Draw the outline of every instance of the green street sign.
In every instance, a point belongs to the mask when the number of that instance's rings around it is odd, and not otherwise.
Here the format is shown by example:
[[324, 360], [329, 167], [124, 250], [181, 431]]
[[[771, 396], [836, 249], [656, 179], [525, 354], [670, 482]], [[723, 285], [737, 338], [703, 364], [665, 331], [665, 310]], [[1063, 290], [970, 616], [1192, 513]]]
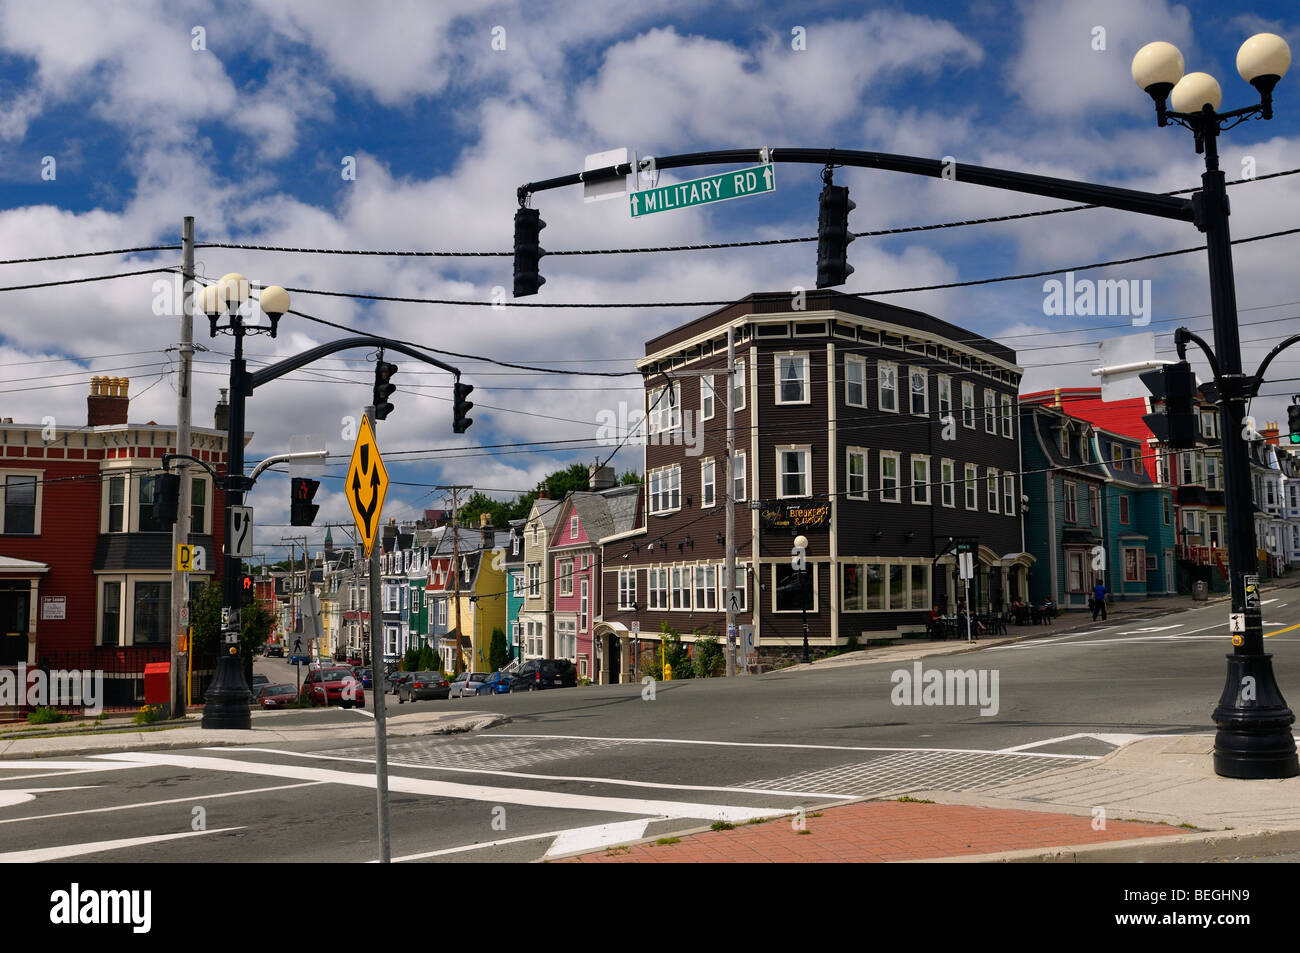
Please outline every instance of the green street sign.
[[707, 204], [775, 191], [775, 179], [773, 165], [768, 164], [635, 192], [629, 195], [631, 217], [635, 218], [658, 212]]

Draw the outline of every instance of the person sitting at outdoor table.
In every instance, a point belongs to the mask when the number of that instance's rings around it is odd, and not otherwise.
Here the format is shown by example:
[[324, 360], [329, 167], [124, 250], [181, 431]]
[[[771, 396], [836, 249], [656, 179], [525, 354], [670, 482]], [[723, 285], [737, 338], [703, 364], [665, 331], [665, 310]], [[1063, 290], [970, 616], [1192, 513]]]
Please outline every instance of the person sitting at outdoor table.
[[956, 624], [956, 633], [958, 638], [965, 638], [969, 632], [970, 638], [976, 638], [986, 630], [984, 626], [975, 616], [970, 616], [968, 621], [968, 613], [964, 601], [959, 603]]
[[927, 618], [927, 633], [930, 638], [941, 638], [945, 637], [943, 621], [943, 615], [938, 606], [934, 605], [930, 611]]

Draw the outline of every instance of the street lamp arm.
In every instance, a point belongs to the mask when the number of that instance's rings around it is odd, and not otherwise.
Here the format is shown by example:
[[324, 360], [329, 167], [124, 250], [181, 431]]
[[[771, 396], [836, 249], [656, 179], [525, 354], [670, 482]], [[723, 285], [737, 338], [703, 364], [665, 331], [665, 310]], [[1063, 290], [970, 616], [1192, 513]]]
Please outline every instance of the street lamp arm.
[[449, 372], [459, 379], [461, 374], [460, 370], [403, 343], [377, 336], [357, 336], [335, 340], [292, 356], [260, 370], [246, 375], [248, 394], [257, 387], [270, 382], [326, 356], [344, 350], [359, 348], [382, 348], [397, 351]]
[[1300, 334], [1296, 334], [1286, 339], [1272, 349], [1260, 365], [1254, 377], [1256, 390], [1263, 383], [1266, 370], [1274, 358], [1284, 350], [1293, 345], [1300, 342]]
[[[692, 166], [771, 161], [870, 168], [965, 182], [1013, 191], [1184, 221], [1193, 221], [1193, 207], [1190, 199], [947, 161], [902, 155], [856, 150], [783, 148], [770, 150], [752, 149], [708, 151], [653, 158], [653, 167], [658, 170]], [[532, 193], [588, 182], [625, 176], [633, 171], [631, 162], [525, 184], [517, 190], [522, 205]], [[649, 159], [642, 162], [649, 168]]]
[[169, 453], [162, 456], [161, 460], [164, 471], [168, 471], [171, 460], [182, 459], [198, 464], [206, 470], [216, 483], [220, 481], [214, 469], [207, 463], [196, 457], [189, 454]]
[[1186, 360], [1187, 342], [1195, 343], [1203, 352], [1210, 366], [1212, 374], [1216, 380], [1221, 376], [1218, 362], [1214, 353], [1206, 341], [1196, 334], [1185, 327], [1179, 327], [1175, 333], [1175, 343], [1180, 360]]

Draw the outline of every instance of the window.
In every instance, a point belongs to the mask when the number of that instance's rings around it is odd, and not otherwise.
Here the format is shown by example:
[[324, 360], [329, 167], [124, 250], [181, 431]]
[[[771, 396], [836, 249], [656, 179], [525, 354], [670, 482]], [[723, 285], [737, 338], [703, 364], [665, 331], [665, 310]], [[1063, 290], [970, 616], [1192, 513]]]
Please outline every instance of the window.
[[706, 566], [696, 566], [694, 570], [695, 606], [696, 610], [717, 610], [717, 567], [712, 565]]
[[651, 434], [679, 429], [681, 425], [680, 398], [680, 381], [658, 389], [650, 399], [648, 414]]
[[133, 644], [155, 644], [169, 641], [171, 582], [138, 581], [134, 583]]
[[928, 380], [926, 371], [921, 368], [911, 368], [909, 372], [909, 389], [910, 413], [917, 415], [928, 415]]
[[1130, 448], [1132, 459], [1134, 473], [1141, 474], [1144, 472], [1141, 449], [1136, 448]]
[[845, 383], [845, 403], [849, 406], [866, 407], [865, 390], [866, 368], [865, 359], [853, 356], [846, 356], [844, 365]]
[[1100, 507], [1100, 491], [1098, 487], [1090, 486], [1087, 489], [1090, 519], [1090, 525], [1097, 527], [1101, 526]]
[[1086, 429], [1080, 436], [1079, 446], [1080, 454], [1080, 458], [1083, 463], [1092, 463], [1092, 431]]
[[637, 590], [636, 585], [636, 571], [631, 569], [621, 569], [619, 573], [618, 586], [618, 609], [633, 609], [636, 601]]
[[996, 514], [999, 510], [999, 471], [990, 467], [986, 469], [986, 495], [988, 512]]
[[922, 564], [912, 564], [910, 568], [910, 608], [915, 609], [927, 609], [931, 605], [929, 592], [930, 572], [930, 566]]
[[437, 601], [437, 625], [445, 630], [448, 625], [448, 600], [442, 599]]
[[984, 388], [984, 415], [985, 429], [987, 433], [996, 435], [998, 431], [997, 416], [997, 395], [992, 389]]
[[1216, 411], [1200, 413], [1200, 423], [1202, 436], [1208, 439], [1217, 439], [1218, 435], [1218, 415]]
[[1068, 459], [1071, 454], [1071, 436], [1072, 432], [1069, 424], [1067, 423], [1062, 425], [1058, 435], [1058, 444], [1060, 453], [1063, 459]]
[[1084, 553], [1070, 550], [1067, 554], [1067, 573], [1068, 579], [1067, 584], [1070, 592], [1084, 592], [1084, 575], [1083, 571], [1084, 561]]
[[1124, 450], [1120, 445], [1112, 443], [1111, 447], [1112, 451], [1112, 462], [1115, 468], [1119, 469], [1123, 469], [1125, 461], [1125, 455]]
[[[739, 606], [738, 611], [747, 611], [747, 571], [744, 566], [736, 565], [733, 581], [733, 589], [739, 593]], [[718, 568], [719, 578], [725, 580], [725, 565]]]
[[692, 572], [690, 567], [672, 567], [670, 571], [672, 603], [671, 608], [675, 610], [690, 610], [692, 606], [691, 598], [692, 578]]
[[732, 467], [733, 491], [733, 499], [738, 502], [746, 500], [747, 496], [746, 490], [747, 482], [746, 454], [742, 452], [734, 455]]
[[878, 366], [879, 406], [882, 411], [898, 412], [897, 382], [898, 368], [896, 364], [880, 362]]
[[107, 504], [108, 516], [107, 531], [111, 533], [125, 532], [125, 500], [126, 476], [113, 476], [108, 479], [108, 500]]
[[1118, 502], [1119, 518], [1121, 524], [1130, 524], [1129, 497], [1126, 493], [1119, 496]]
[[700, 377], [701, 401], [701, 420], [707, 420], [713, 418], [715, 414], [716, 393], [714, 376]]
[[1221, 489], [1220, 480], [1220, 461], [1218, 456], [1214, 455], [1207, 455], [1205, 459], [1205, 483], [1207, 489]]
[[584, 632], [589, 631], [589, 586], [590, 580], [585, 577], [580, 580], [579, 604], [579, 629]]
[[537, 598], [541, 596], [540, 581], [540, 564], [535, 563], [527, 565], [527, 576], [528, 596], [531, 598]]
[[1065, 521], [1071, 523], [1077, 523], [1077, 487], [1075, 483], [1066, 481], [1063, 486], [1063, 493]]
[[1011, 396], [1005, 394], [1001, 396], [1002, 418], [1002, 436], [1010, 438], [1014, 437], [1013, 423], [1014, 417], [1013, 400]]
[[1015, 478], [1014, 473], [1003, 473], [1004, 491], [1004, 503], [1003, 512], [1007, 515], [1015, 516], [1017, 511], [1015, 505]]
[[579, 534], [579, 520], [577, 516], [573, 515], [570, 520], [569, 529], [569, 535], [570, 539], [577, 539]]
[[952, 397], [951, 380], [949, 376], [945, 375], [937, 375], [937, 382], [938, 407], [940, 415], [946, 415], [952, 412]]
[[715, 463], [712, 458], [701, 462], [701, 507], [713, 507], [716, 503]]
[[664, 568], [652, 568], [648, 569], [648, 603], [650, 609], [668, 609], [668, 570]]
[[191, 524], [191, 531], [196, 534], [201, 534], [205, 532], [206, 524], [206, 481], [199, 477], [193, 477], [191, 484], [191, 506], [190, 510]]
[[930, 504], [930, 462], [928, 457], [913, 455], [911, 459], [912, 479], [912, 503]]
[[866, 470], [867, 466], [867, 450], [849, 449], [847, 453], [847, 497], [853, 499], [867, 499], [867, 494]]
[[674, 511], [680, 508], [680, 466], [652, 471], [648, 479], [649, 507], [651, 514]]
[[745, 360], [737, 360], [734, 365], [732, 380], [732, 399], [736, 410], [744, 409], [745, 405]]
[[964, 426], [971, 429], [975, 429], [976, 425], [975, 400], [975, 393], [974, 384], [970, 382], [962, 382], [962, 421]]
[[879, 498], [881, 502], [899, 502], [899, 477], [900, 457], [898, 453], [887, 451], [880, 451], [880, 491]]
[[965, 480], [965, 508], [969, 510], [977, 510], [977, 466], [970, 464], [966, 464], [964, 472]]
[[906, 566], [895, 564], [886, 566], [889, 586], [888, 605], [889, 610], [900, 610], [906, 608]]
[[809, 370], [809, 359], [807, 354], [791, 354], [777, 355], [775, 359], [777, 384], [776, 391], [776, 404], [806, 403], [810, 402], [808, 374]]
[[574, 564], [572, 559], [562, 559], [555, 562], [556, 573], [558, 577], [557, 582], [557, 594], [561, 596], [573, 596], [573, 574]]
[[943, 506], [955, 507], [955, 465], [953, 460], [944, 458], [941, 462], [940, 482], [941, 486], [941, 502]]
[[1167, 495], [1162, 495], [1162, 521], [1164, 525], [1171, 525], [1172, 521], [1172, 509], [1171, 498]]
[[778, 465], [778, 489], [780, 498], [810, 496], [809, 467], [810, 449], [806, 448], [777, 449]]
[[800, 574], [786, 562], [773, 565], [775, 612], [799, 612], [805, 609], [810, 613], [817, 612], [817, 566], [809, 561], [804, 585], [800, 585]]
[[1125, 578], [1126, 582], [1142, 582], [1145, 577], [1145, 568], [1144, 551], [1138, 548], [1124, 547], [1123, 551]]
[[158, 476], [141, 476], [140, 481], [140, 488], [137, 526], [139, 532], [168, 532], [172, 528], [153, 518], [153, 506], [157, 484]]
[[863, 565], [850, 563], [842, 565], [842, 605], [844, 611], [863, 611], [864, 590]]
[[100, 644], [106, 646], [116, 646], [120, 644], [121, 622], [121, 595], [122, 583], [117, 581], [104, 581], [102, 588]]

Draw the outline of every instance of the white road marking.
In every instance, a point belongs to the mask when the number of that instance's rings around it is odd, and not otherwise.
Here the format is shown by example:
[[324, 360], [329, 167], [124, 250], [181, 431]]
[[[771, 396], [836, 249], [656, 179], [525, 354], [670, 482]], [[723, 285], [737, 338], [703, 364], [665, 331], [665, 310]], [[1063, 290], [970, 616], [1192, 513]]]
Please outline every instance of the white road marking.
[[[389, 760], [390, 769], [394, 767], [441, 771], [453, 773], [482, 774], [505, 777], [553, 781], [566, 781], [661, 789], [703, 791], [800, 797], [842, 797], [814, 792], [720, 786], [690, 785], [598, 777], [539, 774], [479, 768], [463, 768]], [[295, 757], [367, 764], [375, 764], [374, 759], [337, 756], [269, 748], [257, 748], [241, 747], [239, 751], [277, 754]], [[221, 747], [211, 747], [202, 750], [229, 750]], [[842, 798], [851, 799], [850, 795]]]
[[[79, 770], [86, 771], [102, 771], [123, 770], [143, 766], [132, 764], [114, 764], [89, 760], [67, 761], [61, 761], [42, 758], [25, 759], [0, 760], [0, 769], [41, 767], [47, 769], [69, 771]], [[0, 778], [0, 780], [14, 780], [14, 778]]]
[[38, 794], [52, 792], [74, 790], [82, 790], [98, 786], [96, 785], [82, 785], [80, 786], [44, 788], [9, 789], [0, 790], [0, 808], [23, 804], [34, 800]]
[[[20, 823], [55, 818], [100, 813], [106, 813], [178, 803], [193, 803], [221, 798], [263, 793], [319, 785], [327, 782], [313, 781], [230, 792], [212, 793], [149, 802], [133, 803], [121, 805], [0, 820], [0, 824]], [[65, 790], [76, 790], [69, 788]]]
[[[493, 733], [479, 736], [486, 738], [541, 738], [586, 741], [612, 741], [753, 748], [876, 752], [893, 753], [911, 752], [977, 754], [1003, 754], [1000, 750], [945, 748], [852, 746], [813, 744], [779, 743], [757, 743], [665, 738], [635, 738], [539, 734]], [[1097, 760], [1099, 756], [1085, 755], [1038, 754], [1031, 752], [1022, 752], [1024, 757], [1069, 758], [1079, 760]]]
[[[497, 804], [509, 803], [540, 807], [645, 815], [663, 814], [668, 817], [734, 821], [772, 815], [773, 809], [659, 800], [642, 800], [465, 784], [396, 775], [389, 778], [389, 791], [489, 802]], [[229, 758], [187, 756], [168, 752], [125, 752], [101, 755], [106, 759], [144, 762], [152, 764], [330, 782], [371, 789], [375, 787], [375, 778], [367, 774], [331, 770], [305, 766], [244, 762]]]
[[1001, 749], [1000, 753], [1019, 753], [1029, 749], [1053, 744], [1066, 742], [1081, 738], [1088, 738], [1119, 746], [1138, 740], [1158, 736], [1145, 734], [1103, 733], [1078, 733], [1070, 735], [1047, 739], [1022, 745]]
[[1170, 626], [1154, 626], [1131, 630], [1119, 633], [1120, 636], [1164, 631], [1181, 627], [1182, 623]]
[[645, 830], [655, 818], [644, 818], [632, 821], [617, 822], [574, 829], [561, 833], [546, 852], [545, 857], [582, 851], [596, 850], [604, 847], [639, 839], [645, 836]]
[[115, 850], [144, 845], [238, 830], [243, 827], [231, 827], [201, 831], [189, 831], [178, 833], [148, 836], [35, 849], [31, 850], [0, 853], [0, 863], [35, 863]]

